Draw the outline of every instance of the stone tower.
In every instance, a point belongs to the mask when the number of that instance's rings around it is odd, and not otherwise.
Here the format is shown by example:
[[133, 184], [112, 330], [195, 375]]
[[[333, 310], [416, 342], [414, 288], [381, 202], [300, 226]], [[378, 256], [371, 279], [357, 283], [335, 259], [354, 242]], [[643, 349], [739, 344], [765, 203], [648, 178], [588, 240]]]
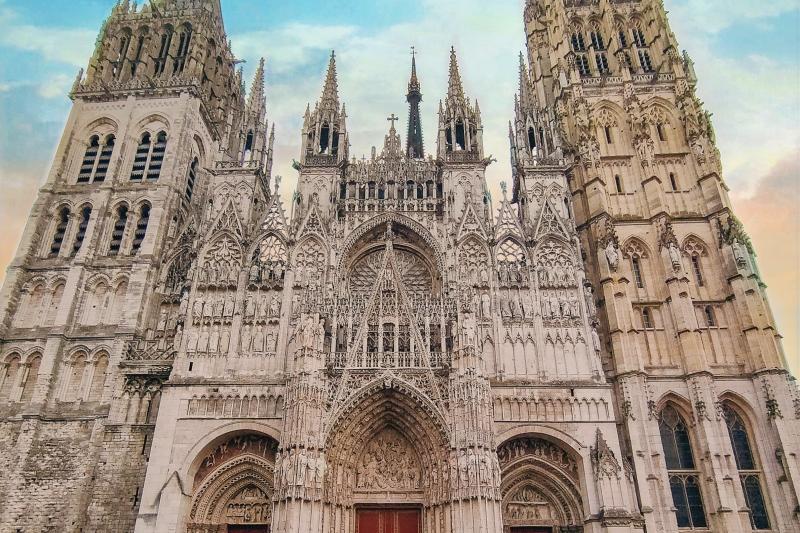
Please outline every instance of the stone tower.
[[799, 398], [786, 367], [749, 240], [730, 209], [708, 116], [694, 94], [695, 78], [688, 56], [679, 56], [660, 1], [529, 0], [524, 11], [528, 54], [520, 57], [519, 88], [509, 129], [512, 175], [496, 206], [487, 190], [481, 109], [467, 94], [454, 48], [450, 51], [447, 92], [439, 103], [435, 150], [424, 156], [421, 83], [414, 57], [408, 92], [408, 137], [403, 144], [392, 112], [382, 147], [359, 159], [350, 153], [346, 109], [339, 92], [336, 55], [331, 53], [318, 102], [305, 108], [297, 162], [298, 184], [285, 213], [272, 172], [275, 133], [268, 123], [264, 59], [259, 63], [248, 91], [228, 46], [218, 0], [159, 0], [142, 7], [119, 1], [102, 29], [86, 74], [77, 77], [72, 93], [74, 104], [50, 175], [40, 194], [2, 291], [0, 351], [0, 530], [162, 533], [536, 533], [797, 531]]
[[541, 194], [535, 184], [543, 169], [566, 157], [569, 192], [587, 269], [585, 289], [599, 309], [597, 325], [604, 371], [615, 389], [626, 459], [632, 464], [647, 530], [660, 531], [707, 527], [715, 531], [792, 530], [798, 527], [796, 515], [799, 475], [795, 461], [798, 403], [749, 239], [731, 210], [710, 117], [695, 94], [697, 79], [688, 54], [681, 55], [662, 3], [657, 0], [580, 2], [529, 0], [524, 11], [529, 58], [520, 65], [520, 90], [512, 139], [516, 177], [515, 195], [523, 215]]

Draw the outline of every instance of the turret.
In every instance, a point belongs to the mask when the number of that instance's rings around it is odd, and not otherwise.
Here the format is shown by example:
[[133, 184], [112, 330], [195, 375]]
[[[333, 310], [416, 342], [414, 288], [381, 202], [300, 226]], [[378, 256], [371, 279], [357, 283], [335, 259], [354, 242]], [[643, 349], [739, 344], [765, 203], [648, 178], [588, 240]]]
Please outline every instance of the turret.
[[474, 108], [469, 99], [465, 96], [460, 75], [455, 49], [451, 48], [450, 58], [448, 91], [444, 104], [440, 103], [439, 124], [438, 153], [439, 158], [454, 161], [478, 161], [483, 159], [482, 126], [479, 109], [476, 104]]
[[344, 104], [339, 101], [335, 55], [332, 51], [322, 94], [313, 111], [307, 108], [304, 119], [302, 144], [301, 165], [335, 165], [347, 160], [348, 142], [346, 132], [346, 113]]

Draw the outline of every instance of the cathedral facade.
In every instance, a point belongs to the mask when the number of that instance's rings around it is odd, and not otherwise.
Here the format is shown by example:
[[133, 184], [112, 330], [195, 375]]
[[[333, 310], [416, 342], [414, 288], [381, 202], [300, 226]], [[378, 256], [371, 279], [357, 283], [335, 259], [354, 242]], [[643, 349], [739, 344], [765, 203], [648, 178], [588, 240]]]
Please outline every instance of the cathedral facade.
[[732, 212], [709, 116], [696, 96], [693, 62], [679, 51], [660, 0], [528, 0], [522, 18], [527, 43], [509, 128], [512, 173], [498, 200], [488, 193], [481, 112], [462, 84], [456, 50], [450, 50], [448, 90], [439, 103], [434, 153], [426, 154], [421, 125], [422, 85], [413, 59], [408, 90], [409, 117], [404, 141], [391, 115], [382, 148], [359, 160], [351, 154], [346, 109], [338, 89], [336, 55], [331, 55], [319, 100], [305, 110], [297, 159], [298, 185], [285, 210], [272, 169], [275, 131], [268, 123], [263, 59], [248, 90], [226, 37], [219, 0], [155, 0], [141, 7], [120, 1], [102, 27], [92, 59], [71, 88], [73, 105], [50, 173], [36, 200], [0, 299], [0, 532], [268, 533], [409, 533], [792, 532], [800, 530], [800, 395], [789, 373], [748, 236]]

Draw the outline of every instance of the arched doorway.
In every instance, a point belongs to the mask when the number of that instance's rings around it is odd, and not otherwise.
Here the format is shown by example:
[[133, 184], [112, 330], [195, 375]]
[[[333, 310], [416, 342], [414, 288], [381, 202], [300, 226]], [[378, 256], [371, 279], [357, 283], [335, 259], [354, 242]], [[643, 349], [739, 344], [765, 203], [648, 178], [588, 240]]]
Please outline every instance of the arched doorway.
[[501, 468], [501, 488], [504, 531], [508, 533], [579, 533], [583, 531], [583, 506], [580, 488], [580, 468], [576, 454], [550, 441], [539, 437], [527, 436], [513, 439], [502, 444], [497, 450]]
[[257, 434], [238, 434], [221, 438], [203, 457], [194, 478], [191, 507], [187, 527], [187, 533], [270, 533], [272, 519], [274, 471], [277, 442], [269, 437]]
[[361, 533], [419, 533], [423, 531], [439, 531], [435, 525], [441, 522], [449, 493], [449, 458], [448, 439], [441, 419], [410, 385], [395, 379], [392, 383], [366, 388], [341, 416], [337, 417], [330, 429], [327, 440], [329, 475], [326, 481], [326, 499], [333, 505], [333, 530], [357, 531]]

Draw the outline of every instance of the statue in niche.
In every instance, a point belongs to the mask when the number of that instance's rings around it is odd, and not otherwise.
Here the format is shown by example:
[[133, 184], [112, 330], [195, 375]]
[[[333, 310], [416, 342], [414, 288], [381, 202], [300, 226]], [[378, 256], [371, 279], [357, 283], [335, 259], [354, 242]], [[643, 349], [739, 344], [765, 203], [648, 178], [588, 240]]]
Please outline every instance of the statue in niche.
[[193, 329], [188, 332], [187, 338], [187, 352], [191, 353], [197, 351], [198, 345], [198, 333]]
[[601, 343], [599, 335], [597, 331], [597, 327], [593, 326], [591, 331], [592, 343], [596, 354], [599, 355], [601, 351]]
[[746, 247], [743, 245], [741, 243], [738, 239], [734, 238], [731, 244], [731, 247], [737, 267], [740, 268], [745, 268], [747, 265], [747, 258], [749, 254]]
[[317, 330], [316, 332], [317, 327], [313, 319], [309, 314], [303, 318], [298, 326], [298, 333], [297, 333], [299, 345], [303, 348], [310, 349], [314, 349], [316, 344]]
[[273, 318], [279, 317], [280, 313], [280, 301], [277, 295], [274, 295], [271, 301], [269, 308], [269, 316]]
[[219, 352], [224, 354], [228, 351], [230, 343], [230, 331], [226, 326], [222, 331], [220, 337], [220, 341]]
[[491, 302], [490, 297], [487, 293], [481, 294], [481, 314], [483, 318], [491, 318]]
[[252, 295], [248, 295], [245, 305], [245, 313], [246, 317], [251, 318], [255, 316], [256, 312], [256, 304], [255, 299]]
[[510, 300], [510, 306], [511, 316], [515, 318], [521, 318], [519, 303], [518, 299], [516, 297], [512, 297]]
[[203, 299], [197, 298], [193, 304], [193, 316], [199, 320], [203, 315]]
[[259, 307], [258, 314], [259, 318], [266, 318], [268, 315], [268, 307], [269, 307], [267, 295], [262, 295], [259, 301]]
[[197, 351], [203, 353], [207, 352], [208, 348], [209, 340], [209, 329], [207, 325], [206, 325], [201, 328], [198, 342]]
[[318, 324], [314, 333], [314, 343], [319, 351], [324, 351], [325, 331], [324, 320], [321, 318]]
[[264, 335], [263, 326], [259, 325], [256, 329], [252, 339], [252, 351], [258, 353], [262, 353], [264, 349]]
[[208, 351], [211, 353], [217, 353], [219, 348], [220, 333], [219, 326], [215, 325], [212, 330], [211, 334], [209, 338], [209, 344]]
[[182, 316], [186, 316], [188, 309], [189, 295], [188, 291], [183, 291], [180, 302], [179, 309], [179, 314]]
[[464, 317], [464, 341], [466, 346], [474, 345], [476, 340], [476, 325], [475, 320], [472, 313], [466, 313]]
[[229, 295], [225, 298], [223, 312], [225, 317], [232, 317], [234, 313], [234, 309], [235, 303], [233, 295]]
[[668, 252], [672, 266], [673, 270], [676, 272], [680, 271], [682, 263], [681, 260], [681, 254], [675, 242], [670, 242], [668, 245]]
[[612, 271], [616, 272], [619, 266], [619, 253], [616, 243], [610, 238], [605, 248], [605, 253], [606, 257], [609, 267]]
[[245, 325], [242, 329], [241, 336], [241, 351], [249, 351], [251, 348], [251, 329], [249, 325]]
[[259, 283], [261, 276], [259, 263], [256, 259], [251, 266], [249, 272], [249, 282], [252, 284]]
[[596, 316], [597, 312], [596, 306], [594, 300], [594, 292], [593, 288], [591, 284], [586, 284], [584, 287], [584, 292], [588, 313], [590, 317]]
[[181, 324], [177, 324], [175, 335], [173, 341], [173, 347], [177, 352], [180, 348], [181, 341], [183, 337], [183, 328]]
[[165, 309], [161, 309], [158, 322], [157, 325], [157, 331], [164, 331], [166, 330], [167, 322], [167, 312]]

